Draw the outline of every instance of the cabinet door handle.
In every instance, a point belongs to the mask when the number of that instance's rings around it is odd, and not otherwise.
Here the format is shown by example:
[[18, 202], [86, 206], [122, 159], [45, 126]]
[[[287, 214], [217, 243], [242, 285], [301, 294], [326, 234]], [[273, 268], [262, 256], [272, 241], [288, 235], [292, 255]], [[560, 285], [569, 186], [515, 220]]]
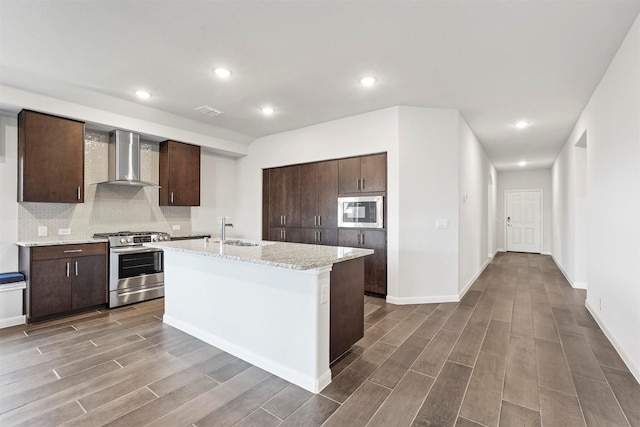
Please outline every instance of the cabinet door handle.
[[363, 177], [361, 180], [361, 189], [365, 189], [365, 180]]
[[321, 242], [322, 240], [321, 231], [318, 231], [318, 242]]
[[64, 250], [63, 253], [79, 253], [83, 251], [82, 249], [76, 249], [72, 250]]
[[75, 261], [75, 276], [78, 276], [78, 263], [79, 262]]
[[322, 224], [321, 215], [318, 215], [318, 226], [321, 226]]
[[80, 200], [81, 198], [81, 188], [79, 185], [77, 188], [77, 199]]
[[173, 205], [174, 201], [174, 194], [173, 190], [170, 194], [170, 201]]
[[362, 236], [362, 245], [365, 245], [365, 236], [364, 234], [360, 235]]
[[69, 277], [70, 275], [70, 264], [68, 261], [66, 264], [66, 277]]
[[355, 181], [357, 181], [357, 189], [360, 189], [360, 180], [359, 178]]
[[285, 228], [283, 231], [284, 236], [284, 240], [288, 239], [287, 238], [287, 232]]
[[314, 215], [314, 226], [317, 226], [317, 217], [318, 216]]

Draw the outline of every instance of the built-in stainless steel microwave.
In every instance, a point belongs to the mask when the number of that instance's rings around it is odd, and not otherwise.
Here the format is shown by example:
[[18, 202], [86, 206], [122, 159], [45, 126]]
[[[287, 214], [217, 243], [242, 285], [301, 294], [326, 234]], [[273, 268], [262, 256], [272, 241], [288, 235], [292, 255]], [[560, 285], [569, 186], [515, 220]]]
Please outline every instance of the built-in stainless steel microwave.
[[384, 228], [383, 215], [383, 196], [361, 196], [356, 197], [338, 197], [338, 227], [380, 228]]

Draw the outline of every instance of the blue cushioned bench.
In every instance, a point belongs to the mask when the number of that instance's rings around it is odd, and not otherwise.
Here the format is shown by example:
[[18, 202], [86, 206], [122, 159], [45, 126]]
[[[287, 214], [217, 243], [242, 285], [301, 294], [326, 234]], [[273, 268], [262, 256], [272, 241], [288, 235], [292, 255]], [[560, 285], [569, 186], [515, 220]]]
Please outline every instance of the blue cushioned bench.
[[10, 283], [21, 282], [25, 280], [24, 274], [16, 272], [11, 272], [9, 273], [0, 273], [0, 285]]

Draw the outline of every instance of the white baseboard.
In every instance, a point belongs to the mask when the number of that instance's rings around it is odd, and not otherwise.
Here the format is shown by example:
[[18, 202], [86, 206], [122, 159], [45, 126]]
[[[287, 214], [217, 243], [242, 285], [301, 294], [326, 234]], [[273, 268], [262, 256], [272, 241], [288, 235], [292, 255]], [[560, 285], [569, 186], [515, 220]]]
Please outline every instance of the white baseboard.
[[625, 349], [607, 326], [603, 319], [598, 315], [598, 311], [586, 300], [585, 306], [608, 339], [612, 344], [632, 374], [639, 383], [640, 381], [640, 367], [635, 364], [632, 357], [627, 353]]
[[586, 289], [586, 285], [585, 283], [585, 288], [580, 288], [576, 286], [575, 286], [573, 281], [566, 272], [558, 261], [552, 253], [551, 255], [552, 259], [563, 275], [572, 288]]
[[572, 282], [572, 287], [576, 289], [587, 289], [587, 283], [581, 282], [574, 282], [573, 284]]
[[459, 299], [460, 301], [469, 289], [482, 273], [484, 271], [491, 261], [491, 257], [490, 259], [487, 259], [477, 272], [468, 282], [465, 286], [459, 293]]
[[463, 290], [457, 295], [428, 296], [412, 297], [400, 297], [386, 296], [386, 302], [388, 303], [398, 305], [421, 304], [436, 303], [459, 302], [464, 295], [486, 268], [493, 258], [491, 256], [468, 282]]
[[502, 248], [498, 248], [497, 250], [496, 248], [496, 253], [501, 252], [506, 252], [506, 249]]
[[437, 303], [458, 302], [459, 300], [458, 295], [442, 295], [440, 296], [431, 296], [409, 297], [399, 297], [387, 296], [385, 301], [391, 304], [399, 305], [420, 304]]
[[541, 254], [542, 255], [552, 256], [552, 252], [546, 251], [542, 251]]
[[26, 316], [24, 315], [18, 315], [20, 316], [16, 316], [8, 318], [0, 319], [0, 329], [18, 325], [26, 324]]

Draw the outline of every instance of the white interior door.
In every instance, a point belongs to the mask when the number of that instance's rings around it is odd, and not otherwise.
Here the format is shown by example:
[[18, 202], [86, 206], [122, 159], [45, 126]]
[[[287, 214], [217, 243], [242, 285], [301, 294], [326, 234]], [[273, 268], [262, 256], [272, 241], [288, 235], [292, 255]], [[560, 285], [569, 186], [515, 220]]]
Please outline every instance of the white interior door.
[[506, 194], [506, 251], [537, 253], [541, 252], [541, 191], [508, 191]]

